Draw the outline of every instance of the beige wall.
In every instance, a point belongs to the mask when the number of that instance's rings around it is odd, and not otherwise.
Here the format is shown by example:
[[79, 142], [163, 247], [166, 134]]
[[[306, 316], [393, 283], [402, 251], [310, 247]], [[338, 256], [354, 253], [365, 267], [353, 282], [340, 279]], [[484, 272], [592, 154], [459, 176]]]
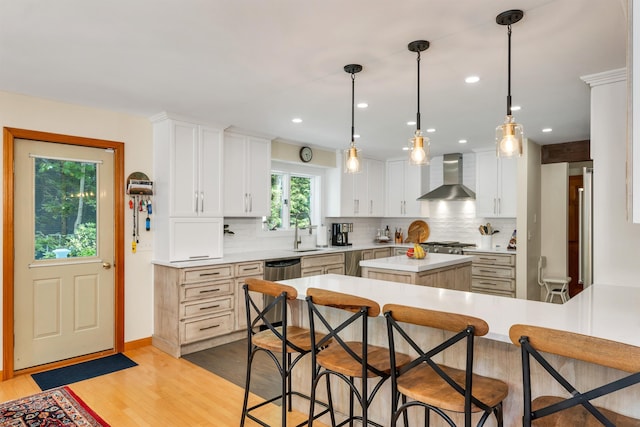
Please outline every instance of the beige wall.
[[[152, 127], [147, 118], [52, 101], [4, 92], [0, 92], [0, 126], [125, 142], [125, 179], [131, 172], [141, 171], [153, 178]], [[151, 249], [145, 251], [144, 248], [133, 255], [128, 249], [125, 254], [125, 341], [130, 341], [151, 336], [153, 328], [153, 297], [152, 286]], [[129, 243], [132, 229], [129, 212], [125, 216], [125, 242]], [[153, 232], [141, 235], [141, 243], [147, 241], [152, 244]]]
[[313, 152], [313, 156], [311, 161], [307, 163], [300, 161], [299, 152], [303, 144], [298, 144], [283, 142], [284, 141], [273, 140], [271, 144], [272, 160], [276, 160], [291, 163], [295, 163], [304, 164], [312, 166], [316, 166], [333, 168], [336, 167], [336, 155], [334, 151], [312, 147]]

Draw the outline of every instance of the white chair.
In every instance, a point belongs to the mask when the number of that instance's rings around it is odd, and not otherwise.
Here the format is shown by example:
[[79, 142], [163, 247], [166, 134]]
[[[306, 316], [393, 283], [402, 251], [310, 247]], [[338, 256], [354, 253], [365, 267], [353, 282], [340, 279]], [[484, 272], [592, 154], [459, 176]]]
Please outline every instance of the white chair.
[[545, 302], [553, 302], [553, 298], [558, 295], [563, 303], [567, 302], [569, 298], [568, 291], [568, 286], [571, 280], [571, 277], [556, 277], [552, 278], [548, 277], [543, 277], [543, 265], [545, 257], [541, 256], [538, 263], [538, 283], [541, 287], [545, 287], [546, 291]]

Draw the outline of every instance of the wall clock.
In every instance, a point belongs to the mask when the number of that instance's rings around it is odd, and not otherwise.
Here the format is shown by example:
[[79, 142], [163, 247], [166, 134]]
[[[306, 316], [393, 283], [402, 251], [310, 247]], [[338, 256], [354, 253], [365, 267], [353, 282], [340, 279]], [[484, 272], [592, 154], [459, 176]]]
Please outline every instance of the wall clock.
[[308, 162], [312, 160], [313, 154], [312, 149], [306, 146], [301, 148], [299, 153], [300, 159], [304, 162]]

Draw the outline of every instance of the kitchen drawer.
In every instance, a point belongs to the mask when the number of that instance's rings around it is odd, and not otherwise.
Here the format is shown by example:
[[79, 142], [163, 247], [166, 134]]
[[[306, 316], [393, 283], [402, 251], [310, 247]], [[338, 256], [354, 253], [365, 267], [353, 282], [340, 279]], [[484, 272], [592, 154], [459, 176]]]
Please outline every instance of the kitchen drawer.
[[511, 267], [503, 267], [487, 265], [479, 265], [474, 263], [472, 266], [472, 276], [489, 276], [489, 277], [513, 279], [515, 278], [515, 269]]
[[191, 317], [208, 315], [235, 308], [234, 307], [234, 295], [229, 295], [204, 301], [199, 300], [191, 302], [183, 303], [179, 306], [181, 311], [180, 316], [183, 319]]
[[232, 332], [234, 320], [232, 311], [228, 311], [228, 312], [202, 319], [183, 321], [181, 321], [181, 344], [193, 342], [226, 334]]
[[233, 265], [228, 264], [218, 266], [203, 268], [185, 269], [183, 272], [184, 276], [183, 281], [184, 283], [199, 282], [209, 280], [213, 280], [229, 278], [233, 277]]
[[233, 280], [227, 280], [212, 282], [208, 282], [195, 285], [182, 285], [180, 291], [181, 291], [180, 302], [184, 301], [215, 297], [219, 295], [227, 295], [233, 293]]
[[503, 291], [512, 292], [515, 290], [515, 280], [504, 280], [482, 277], [472, 277], [472, 288], [475, 290], [479, 288], [483, 289]]
[[254, 262], [250, 262], [235, 264], [235, 277], [254, 276], [263, 274], [263, 270], [264, 262], [262, 261], [256, 261]]
[[325, 270], [326, 274], [339, 274], [344, 275], [345, 273], [345, 268], [344, 264], [338, 264], [334, 265], [330, 265], [325, 267]]
[[505, 254], [479, 253], [475, 254], [472, 262], [474, 263], [483, 264], [502, 265], [515, 266], [515, 255]]
[[309, 267], [313, 267], [324, 266], [332, 264], [344, 264], [344, 253], [336, 253], [332, 254], [313, 256], [308, 256], [302, 257], [301, 262], [301, 268], [304, 269]]
[[324, 267], [320, 266], [318, 267], [309, 267], [301, 270], [301, 277], [306, 277], [320, 275], [325, 274], [325, 270]]

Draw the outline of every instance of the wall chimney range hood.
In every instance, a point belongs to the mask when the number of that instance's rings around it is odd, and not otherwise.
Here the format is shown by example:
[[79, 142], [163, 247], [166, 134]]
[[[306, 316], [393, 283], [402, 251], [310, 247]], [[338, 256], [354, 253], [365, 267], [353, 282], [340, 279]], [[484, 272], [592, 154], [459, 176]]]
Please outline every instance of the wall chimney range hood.
[[452, 153], [443, 155], [443, 166], [444, 184], [441, 186], [421, 196], [416, 200], [471, 200], [476, 198], [475, 193], [462, 184], [463, 178], [463, 157], [461, 153]]

